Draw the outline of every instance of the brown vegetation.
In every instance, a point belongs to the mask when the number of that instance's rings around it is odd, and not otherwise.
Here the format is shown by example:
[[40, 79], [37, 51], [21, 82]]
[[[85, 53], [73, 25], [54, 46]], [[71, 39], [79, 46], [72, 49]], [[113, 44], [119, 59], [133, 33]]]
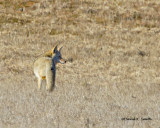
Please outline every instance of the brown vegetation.
[[[160, 1], [156, 0], [138, 0], [134, 1], [128, 0], [111, 0], [106, 1], [100, 0], [86, 0], [82, 1], [76, 0], [35, 0], [31, 1], [27, 0], [0, 0], [0, 49], [1, 53], [0, 70], [0, 128], [53, 128], [95, 128], [142, 127], [149, 128], [153, 127], [157, 128], [160, 127], [159, 123], [160, 117], [159, 109], [160, 105], [160, 50], [160, 14]], [[33, 72], [33, 62], [38, 56], [54, 47], [56, 44], [63, 45], [62, 56], [69, 60], [67, 64], [58, 66], [55, 89], [50, 93], [45, 90], [45, 85], [39, 92], [37, 88], [37, 82]], [[122, 118], [135, 118], [139, 120], [133, 121], [122, 120]], [[149, 117], [153, 120], [148, 120], [142, 121], [141, 118], [147, 118]]]

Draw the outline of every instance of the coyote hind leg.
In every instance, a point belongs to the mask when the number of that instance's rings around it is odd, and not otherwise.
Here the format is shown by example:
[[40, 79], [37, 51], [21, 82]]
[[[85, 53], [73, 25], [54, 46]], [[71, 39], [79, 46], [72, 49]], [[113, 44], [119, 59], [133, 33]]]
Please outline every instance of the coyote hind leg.
[[40, 90], [41, 89], [42, 79], [40, 78], [38, 78], [38, 89]]
[[46, 82], [47, 86], [46, 84], [46, 90], [51, 91], [52, 91], [53, 88], [55, 83], [55, 71], [52, 70], [50, 65], [48, 65], [46, 72]]

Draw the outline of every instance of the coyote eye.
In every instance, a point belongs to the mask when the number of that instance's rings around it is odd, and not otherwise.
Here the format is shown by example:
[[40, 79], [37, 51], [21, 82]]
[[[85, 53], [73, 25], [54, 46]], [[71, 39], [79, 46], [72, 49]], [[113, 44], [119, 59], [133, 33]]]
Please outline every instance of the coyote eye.
[[63, 57], [59, 56], [60, 59]]
[[59, 54], [58, 57], [61, 58], [61, 54]]

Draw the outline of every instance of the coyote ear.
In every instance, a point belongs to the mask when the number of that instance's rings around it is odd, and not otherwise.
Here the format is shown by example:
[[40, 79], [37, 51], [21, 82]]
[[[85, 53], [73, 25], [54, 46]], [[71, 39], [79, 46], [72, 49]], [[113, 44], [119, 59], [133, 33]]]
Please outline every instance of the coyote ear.
[[63, 45], [59, 50], [60, 53], [62, 49], [63, 47]]
[[59, 50], [57, 50], [57, 46], [55, 47], [53, 52], [55, 53]]

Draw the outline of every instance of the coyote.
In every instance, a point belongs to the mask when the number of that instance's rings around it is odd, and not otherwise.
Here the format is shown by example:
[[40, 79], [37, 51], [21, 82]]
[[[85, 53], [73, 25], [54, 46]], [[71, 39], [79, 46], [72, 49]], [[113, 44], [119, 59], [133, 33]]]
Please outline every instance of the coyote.
[[51, 91], [55, 84], [56, 68], [56, 64], [58, 63], [65, 64], [66, 62], [67, 61], [63, 59], [61, 53], [62, 47], [58, 50], [57, 51], [57, 46], [53, 49], [52, 53], [53, 53], [52, 57], [48, 56], [43, 56], [37, 59], [34, 63], [34, 73], [38, 80], [38, 87], [40, 90], [41, 86], [42, 80], [46, 79], [46, 90]]

